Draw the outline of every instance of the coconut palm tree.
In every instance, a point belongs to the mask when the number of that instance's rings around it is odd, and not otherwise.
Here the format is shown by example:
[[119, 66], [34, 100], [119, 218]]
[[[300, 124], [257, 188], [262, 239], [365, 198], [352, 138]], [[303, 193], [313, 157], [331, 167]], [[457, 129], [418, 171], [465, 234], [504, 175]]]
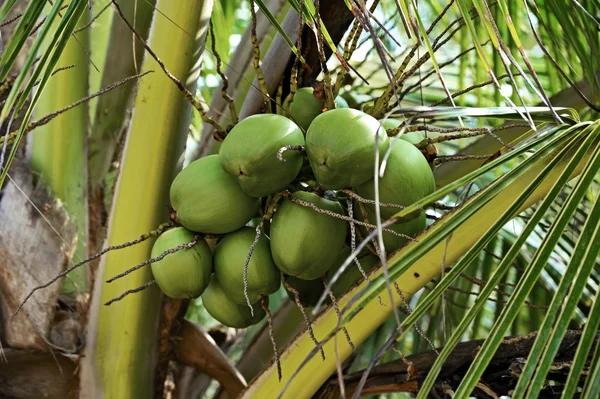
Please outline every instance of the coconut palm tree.
[[[320, 0], [184, 0], [4, 1], [0, 8], [1, 55], [0, 172], [0, 394], [10, 397], [93, 397], [122, 398], [167, 397], [316, 398], [361, 397], [597, 397], [600, 392], [600, 352], [596, 346], [600, 321], [599, 289], [600, 81], [596, 59], [600, 50], [600, 4], [595, 0], [484, 1]], [[330, 191], [318, 185], [306, 161], [299, 180], [289, 184], [339, 202], [348, 231], [346, 252], [341, 258], [336, 247], [328, 256], [339, 264], [307, 291], [296, 292], [287, 282], [262, 302], [267, 317], [246, 329], [225, 328], [206, 310], [202, 298], [172, 299], [162, 294], [148, 265], [167, 258], [170, 252], [150, 260], [153, 241], [176, 223], [168, 192], [175, 175], [193, 161], [218, 153], [224, 139], [240, 121], [257, 114], [274, 113], [294, 119], [294, 100], [307, 111], [311, 100], [323, 116], [343, 103], [383, 122], [390, 148], [410, 148], [436, 180], [429, 191], [389, 211], [380, 185], [387, 173], [408, 177], [414, 172], [396, 168], [389, 153], [373, 164], [374, 201], [365, 201], [362, 189]], [[262, 201], [260, 215], [248, 224], [267, 235], [279, 201], [295, 200], [286, 190]], [[394, 245], [389, 232], [420, 215], [426, 228]], [[366, 252], [374, 259], [372, 268], [360, 274], [358, 265]], [[202, 234], [189, 247], [202, 238], [213, 249], [220, 237]], [[354, 277], [340, 292], [335, 290], [350, 271]], [[314, 250], [308, 240], [300, 246], [307, 254]], [[305, 88], [309, 101], [303, 102], [299, 89]], [[315, 297], [303, 307], [305, 292]], [[207, 214], [215, 204], [202, 204]]]

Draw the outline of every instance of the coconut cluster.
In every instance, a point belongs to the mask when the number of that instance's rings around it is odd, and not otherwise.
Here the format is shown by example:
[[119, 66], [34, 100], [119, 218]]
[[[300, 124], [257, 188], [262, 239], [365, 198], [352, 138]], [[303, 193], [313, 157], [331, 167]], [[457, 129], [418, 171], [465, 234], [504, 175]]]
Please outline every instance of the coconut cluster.
[[[206, 310], [222, 324], [243, 329], [265, 318], [264, 307], [269, 295], [278, 291], [283, 281], [291, 298], [298, 296], [303, 306], [314, 306], [323, 291], [323, 276], [332, 276], [351, 253], [348, 220], [348, 196], [335, 190], [350, 189], [364, 199], [360, 204], [353, 199], [353, 218], [370, 223], [375, 223], [375, 206], [369, 202], [375, 199], [374, 169], [377, 150], [379, 161], [390, 151], [385, 173], [378, 181], [380, 202], [407, 206], [433, 192], [435, 187], [433, 173], [423, 154], [413, 145], [422, 140], [412, 134], [403, 140], [389, 140], [385, 128], [395, 128], [395, 121], [380, 122], [368, 114], [349, 108], [341, 101], [336, 101], [337, 108], [323, 112], [325, 103], [301, 88], [291, 105], [291, 118], [274, 114], [260, 114], [243, 119], [227, 134], [218, 154], [205, 157], [191, 163], [176, 176], [170, 188], [170, 201], [175, 221], [181, 226], [167, 231], [158, 237], [152, 250], [153, 257], [178, 246], [184, 248], [152, 264], [154, 278], [163, 292], [171, 298], [193, 298], [201, 296]], [[425, 212], [391, 226], [391, 230], [412, 237], [426, 227]], [[364, 275], [355, 267], [349, 267], [332, 288], [337, 297], [362, 279]], [[386, 251], [396, 250], [408, 239], [386, 231], [383, 235]], [[363, 269], [367, 272], [379, 264], [378, 256], [363, 252], [358, 259]], [[268, 213], [274, 194], [287, 190], [273, 213]], [[381, 208], [381, 219], [387, 219], [397, 212], [398, 208]], [[218, 237], [215, 243], [205, 239], [206, 235]], [[360, 232], [364, 235], [368, 232], [362, 227]]]

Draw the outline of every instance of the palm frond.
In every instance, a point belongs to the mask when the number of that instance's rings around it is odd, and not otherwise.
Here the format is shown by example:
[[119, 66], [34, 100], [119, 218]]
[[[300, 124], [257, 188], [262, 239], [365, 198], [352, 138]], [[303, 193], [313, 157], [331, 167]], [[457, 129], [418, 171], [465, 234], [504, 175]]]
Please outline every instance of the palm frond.
[[[44, 21], [37, 37], [16, 80], [0, 113], [0, 125], [4, 124], [10, 116], [20, 111], [33, 91], [35, 85], [37, 88], [29, 105], [22, 124], [4, 166], [4, 154], [6, 147], [6, 141], [0, 156], [0, 163], [3, 167], [0, 177], [0, 185], [2, 185], [16, 152], [34, 108], [53, 72], [63, 50], [87, 6], [87, 0], [74, 0], [68, 6], [55, 28], [51, 29], [55, 20], [59, 15], [62, 9], [63, 1], [56, 1]], [[40, 15], [45, 4], [44, 2], [31, 2], [27, 10], [21, 19], [14, 35], [7, 46], [7, 50], [0, 59], [0, 80], [4, 81], [26, 39], [35, 28], [34, 23]], [[37, 59], [38, 51], [42, 50], [42, 42], [47, 44], [39, 59]], [[30, 77], [24, 88], [25, 80]], [[28, 76], [33, 67], [33, 72]]]

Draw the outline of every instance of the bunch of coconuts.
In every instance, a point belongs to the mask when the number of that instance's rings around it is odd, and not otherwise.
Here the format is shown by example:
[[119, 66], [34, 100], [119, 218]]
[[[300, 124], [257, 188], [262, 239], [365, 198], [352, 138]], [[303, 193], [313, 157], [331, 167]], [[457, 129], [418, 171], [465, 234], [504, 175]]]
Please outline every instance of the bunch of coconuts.
[[[167, 296], [180, 299], [201, 297], [206, 310], [217, 320], [227, 326], [243, 329], [265, 318], [265, 300], [278, 290], [283, 281], [290, 297], [305, 306], [313, 306], [323, 291], [322, 277], [333, 274], [350, 254], [349, 222], [334, 215], [347, 216], [352, 199], [335, 190], [350, 189], [364, 200], [354, 213], [355, 219], [375, 224], [375, 189], [374, 174], [376, 142], [381, 161], [392, 144], [384, 176], [379, 181], [379, 202], [407, 206], [435, 191], [433, 172], [425, 157], [414, 145], [424, 138], [417, 133], [402, 136], [403, 140], [389, 140], [385, 128], [398, 127], [399, 121], [386, 120], [383, 125], [370, 115], [347, 107], [342, 100], [336, 100], [337, 108], [323, 112], [324, 102], [314, 97], [311, 88], [299, 89], [290, 107], [291, 119], [275, 114], [261, 114], [247, 117], [234, 126], [223, 141], [218, 155], [211, 155], [192, 162], [177, 175], [169, 189], [173, 218], [179, 226], [160, 234], [153, 247], [152, 257], [197, 239], [196, 243], [153, 263], [151, 267], [155, 281]], [[390, 226], [399, 236], [386, 231], [383, 236], [386, 251], [394, 250], [426, 227], [425, 211], [416, 217]], [[355, 267], [349, 267], [332, 288], [336, 297], [358, 282], [364, 275]], [[378, 256], [369, 253], [359, 255], [358, 261], [367, 272], [379, 263]], [[398, 209], [381, 207], [381, 219], [385, 220], [397, 213]], [[275, 196], [287, 189], [288, 196], [279, 196], [274, 211], [268, 212]], [[218, 237], [215, 246], [197, 235]]]

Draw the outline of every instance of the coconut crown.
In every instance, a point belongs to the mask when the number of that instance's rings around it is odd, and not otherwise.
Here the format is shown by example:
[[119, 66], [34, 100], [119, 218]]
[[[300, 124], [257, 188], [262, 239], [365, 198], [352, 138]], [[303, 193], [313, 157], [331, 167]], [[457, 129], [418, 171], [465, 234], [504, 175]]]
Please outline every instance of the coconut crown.
[[177, 222], [192, 231], [216, 234], [222, 234], [237, 230], [246, 224], [257, 213], [260, 203], [258, 199], [250, 196], [243, 191], [235, 178], [224, 171], [220, 163], [219, 155], [211, 155], [192, 162], [177, 175], [170, 188], [170, 196], [171, 206], [175, 210]]
[[[244, 227], [239, 230], [225, 235], [214, 250], [214, 264], [215, 276], [223, 289], [232, 301], [245, 306], [243, 273], [244, 265], [249, 250], [255, 238], [255, 229], [248, 227]], [[247, 275], [248, 293], [251, 303], [257, 302], [262, 295], [269, 295], [277, 291], [280, 286], [280, 272], [274, 263], [271, 254], [269, 239], [262, 233], [254, 249], [248, 265]]]
[[286, 145], [297, 146], [304, 145], [304, 136], [300, 128], [292, 121], [280, 115], [272, 114], [258, 114], [246, 118], [239, 122], [229, 133], [221, 145], [219, 152], [221, 165], [228, 174], [236, 178], [245, 194], [255, 197], [263, 197], [281, 190], [293, 181], [301, 169], [304, 154], [294, 151], [287, 151], [283, 153], [284, 163], [278, 159], [278, 151]]
[[377, 120], [364, 112], [348, 108], [340, 108], [325, 112], [315, 118], [307, 131], [306, 140], [306, 152], [316, 179], [321, 185], [330, 189], [338, 189], [352, 187], [364, 183], [373, 177], [376, 145], [376, 138], [381, 161], [388, 148], [389, 141], [385, 130]]
[[[151, 269], [155, 280], [162, 291], [170, 298], [177, 299], [195, 298], [201, 295], [208, 285], [212, 271], [212, 256], [209, 246], [202, 238], [193, 247], [184, 249], [168, 255], [161, 260], [151, 264]], [[157, 257], [166, 251], [191, 242], [196, 234], [182, 227], [178, 227], [166, 231], [159, 236], [152, 247], [151, 258]]]
[[[274, 261], [278, 268], [284, 273], [301, 279], [308, 280], [316, 279], [325, 273], [332, 265], [335, 259], [331, 254], [336, 253], [343, 247], [346, 234], [346, 221], [319, 212], [285, 199], [273, 217], [270, 230], [271, 248]], [[343, 209], [340, 203], [322, 198], [313, 193], [298, 191], [292, 195], [297, 199], [313, 203], [319, 208], [339, 214], [343, 214]]]
[[[253, 305], [254, 317], [247, 305], [239, 305], [232, 301], [226, 292], [223, 290], [215, 276], [213, 275], [207, 288], [202, 296], [202, 301], [205, 308], [212, 317], [224, 325], [234, 328], [246, 328], [259, 322], [266, 316], [265, 311], [259, 303]], [[266, 300], [266, 305], [268, 305], [268, 296]]]

